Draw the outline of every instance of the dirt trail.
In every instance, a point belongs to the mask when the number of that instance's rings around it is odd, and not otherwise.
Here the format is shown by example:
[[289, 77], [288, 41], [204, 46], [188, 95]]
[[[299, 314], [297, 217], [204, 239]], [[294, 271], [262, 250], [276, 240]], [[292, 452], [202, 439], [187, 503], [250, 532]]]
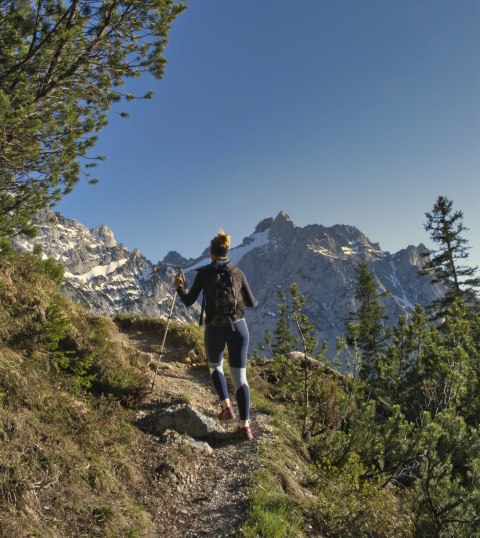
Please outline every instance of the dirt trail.
[[[155, 536], [169, 538], [177, 537], [190, 538], [207, 536], [213, 538], [239, 535], [237, 531], [245, 515], [247, 504], [247, 488], [250, 475], [257, 465], [257, 452], [259, 443], [269, 428], [267, 416], [256, 412], [252, 408], [252, 428], [255, 438], [253, 442], [236, 440], [222, 441], [210, 446], [215, 450], [211, 456], [162, 443], [158, 437], [143, 430], [139, 450], [139, 464], [147, 478], [149, 486], [141, 502], [147, 507], [158, 530]], [[175, 403], [187, 402], [206, 415], [217, 416], [219, 406], [205, 362], [196, 366], [186, 363], [184, 357], [168, 355], [161, 360], [153, 392], [139, 411], [139, 419], [144, 419], [152, 412], [163, 409]], [[160, 345], [160, 339], [144, 333], [121, 333], [125, 344], [144, 352], [151, 352], [151, 346]], [[230, 421], [225, 429], [232, 430], [236, 429], [236, 421]]]

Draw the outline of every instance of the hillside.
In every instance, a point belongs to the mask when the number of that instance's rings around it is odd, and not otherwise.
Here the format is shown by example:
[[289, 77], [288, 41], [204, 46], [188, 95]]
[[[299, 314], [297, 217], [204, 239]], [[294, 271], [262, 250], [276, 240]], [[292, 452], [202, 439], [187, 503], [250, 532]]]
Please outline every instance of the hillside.
[[186, 436], [169, 437], [164, 443], [151, 426], [152, 418], [173, 404], [187, 403], [208, 416], [215, 416], [218, 409], [202, 357], [200, 328], [175, 323], [170, 330], [168, 351], [162, 358], [154, 391], [150, 391], [152, 364], [159, 357], [151, 348], [158, 350], [164, 327], [164, 321], [147, 319], [139, 326], [126, 317], [118, 320], [123, 332], [110, 320], [92, 314], [72, 304], [59, 291], [62, 270], [58, 265], [31, 255], [0, 256], [0, 436], [0, 535], [11, 538], [21, 537], [132, 536], [139, 537], [222, 536], [239, 525], [245, 515], [248, 479], [255, 465], [257, 444], [262, 435], [262, 417], [256, 418], [257, 441], [246, 445], [226, 435], [206, 451], [204, 446], [195, 447]]
[[[440, 327], [429, 321], [419, 306], [410, 320], [401, 319], [388, 343], [369, 356], [353, 348], [345, 371], [338, 373], [322, 352], [310, 357], [300, 352], [276, 353], [274, 360], [252, 357], [249, 364], [254, 442], [241, 442], [215, 419], [218, 408], [205, 364], [202, 333], [198, 325], [172, 322], [166, 352], [162, 357], [154, 390], [151, 382], [166, 321], [157, 318], [122, 315], [113, 320], [96, 315], [70, 302], [60, 290], [63, 268], [52, 260], [42, 260], [38, 254], [19, 255], [2, 247], [0, 270], [0, 535], [10, 538], [117, 537], [172, 538], [204, 536], [225, 537], [443, 538], [480, 536], [480, 479], [479, 392], [480, 323], [478, 315], [457, 301]], [[312, 332], [304, 317], [299, 324]]]
[[149, 390], [165, 323], [162, 319], [121, 316], [114, 322], [71, 304], [59, 290], [63, 268], [50, 260], [44, 261], [36, 255], [7, 254], [0, 257], [0, 395], [0, 423], [2, 440], [0, 446], [0, 535], [11, 538], [110, 537], [150, 537], [243, 536], [252, 537], [323, 536], [316, 521], [317, 499], [309, 481], [311, 458], [297, 426], [294, 412], [275, 396], [276, 389], [266, 380], [271, 374], [271, 364], [251, 364], [254, 443], [240, 442], [215, 425], [216, 438], [195, 441], [187, 435], [158, 431], [158, 417], [175, 405], [194, 407], [208, 418], [216, 415], [218, 407], [204, 362], [201, 330], [196, 325], [171, 324], [166, 352], [162, 357], [153, 392]]

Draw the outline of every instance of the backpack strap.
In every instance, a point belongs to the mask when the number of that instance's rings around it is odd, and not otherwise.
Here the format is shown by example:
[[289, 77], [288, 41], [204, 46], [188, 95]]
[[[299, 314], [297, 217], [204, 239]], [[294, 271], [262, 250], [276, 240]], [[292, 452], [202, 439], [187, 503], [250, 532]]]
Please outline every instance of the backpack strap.
[[[237, 272], [238, 268], [235, 266], [230, 270], [231, 274], [232, 282], [232, 286], [234, 294], [235, 294], [235, 287], [234, 280], [234, 276]], [[234, 323], [234, 322], [230, 317], [229, 319], [232, 330], [233, 331], [235, 332], [236, 330]], [[238, 298], [236, 298], [236, 303], [238, 303]]]
[[[202, 326], [203, 324], [203, 320], [205, 308], [205, 298], [206, 292], [205, 294], [205, 289], [203, 289], [202, 302], [201, 307], [201, 311], [199, 319], [199, 326]], [[209, 267], [209, 265], [206, 265], [196, 269], [197, 273]]]
[[203, 324], [203, 320], [205, 308], [205, 291], [203, 291], [202, 303], [201, 307], [201, 311], [199, 321], [199, 326], [202, 326]]

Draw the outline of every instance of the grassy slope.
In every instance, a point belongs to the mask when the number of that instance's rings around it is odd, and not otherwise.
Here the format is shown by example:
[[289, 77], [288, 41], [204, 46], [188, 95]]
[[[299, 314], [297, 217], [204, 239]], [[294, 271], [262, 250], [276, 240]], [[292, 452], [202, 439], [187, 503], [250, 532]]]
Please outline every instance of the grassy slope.
[[[93, 314], [71, 303], [60, 291], [63, 269], [52, 261], [43, 261], [37, 256], [2, 253], [0, 257], [0, 536], [41, 538], [70, 536], [146, 537], [162, 535], [143, 503], [144, 492], [149, 480], [139, 463], [141, 433], [132, 425], [135, 405], [143, 400], [149, 387], [148, 377], [138, 358], [138, 350], [124, 347], [116, 325], [128, 331], [163, 332], [165, 321], [140, 317], [119, 316], [115, 322]], [[203, 331], [198, 327], [171, 322], [168, 343], [178, 352], [201, 355], [203, 351]]]
[[138, 432], [131, 426], [132, 413], [128, 405], [141, 399], [146, 387], [146, 375], [129, 363], [128, 352], [115, 338], [116, 327], [110, 320], [95, 316], [73, 305], [59, 291], [60, 276], [57, 267], [48, 264], [33, 256], [9, 255], [0, 258], [0, 536], [22, 536], [149, 536], [152, 530], [149, 514], [138, 504], [144, 480], [134, 458]]

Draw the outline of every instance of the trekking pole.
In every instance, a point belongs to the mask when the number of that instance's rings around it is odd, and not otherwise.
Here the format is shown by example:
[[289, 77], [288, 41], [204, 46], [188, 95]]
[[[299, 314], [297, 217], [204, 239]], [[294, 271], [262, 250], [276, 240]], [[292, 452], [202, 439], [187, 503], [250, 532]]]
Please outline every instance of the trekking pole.
[[[156, 379], [161, 358], [164, 353], [164, 348], [167, 334], [171, 318], [172, 318], [173, 311], [177, 295], [177, 291], [175, 290], [172, 301], [164, 332], [163, 337], [162, 343], [160, 349], [153, 380], [152, 379], [151, 390], [153, 391]], [[181, 270], [180, 270], [177, 276], [182, 275], [184, 283], [186, 281]]]

